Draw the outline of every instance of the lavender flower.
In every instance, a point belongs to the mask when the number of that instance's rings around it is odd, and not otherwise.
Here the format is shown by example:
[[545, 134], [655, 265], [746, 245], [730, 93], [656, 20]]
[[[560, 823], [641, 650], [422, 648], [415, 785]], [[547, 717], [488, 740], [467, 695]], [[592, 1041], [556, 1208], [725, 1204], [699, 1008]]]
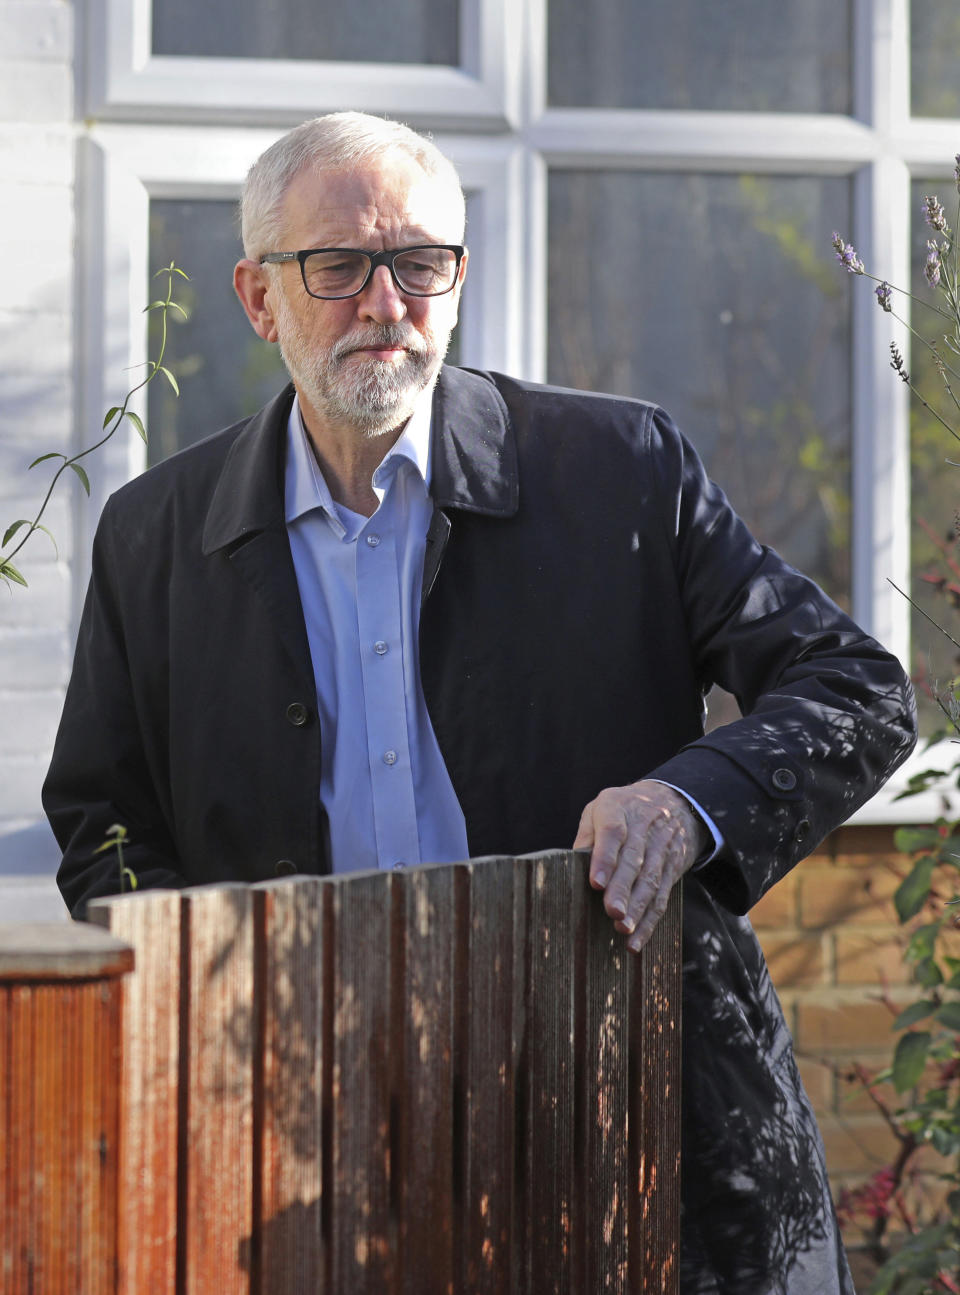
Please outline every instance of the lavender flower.
[[941, 248], [935, 240], [927, 240], [928, 252], [927, 258], [924, 268], [924, 276], [931, 289], [937, 287], [940, 281], [941, 269]]
[[890, 285], [884, 280], [875, 290], [876, 297], [880, 306], [885, 312], [890, 313], [892, 310], [891, 300], [892, 292]]
[[949, 233], [944, 209], [935, 195], [928, 195], [923, 198], [923, 211], [927, 224], [937, 232]]
[[844, 244], [843, 240], [839, 233], [834, 231], [832, 238], [832, 244], [835, 249], [837, 258], [851, 274], [861, 274], [865, 272], [864, 264], [857, 254], [852, 244]]
[[890, 343], [891, 358], [891, 366], [898, 374], [905, 383], [909, 384], [910, 378], [909, 374], [906, 370], [901, 352], [895, 343]]
[[957, 182], [958, 192], [960, 192], [960, 152], [955, 157], [956, 166], [955, 167], [955, 177]]

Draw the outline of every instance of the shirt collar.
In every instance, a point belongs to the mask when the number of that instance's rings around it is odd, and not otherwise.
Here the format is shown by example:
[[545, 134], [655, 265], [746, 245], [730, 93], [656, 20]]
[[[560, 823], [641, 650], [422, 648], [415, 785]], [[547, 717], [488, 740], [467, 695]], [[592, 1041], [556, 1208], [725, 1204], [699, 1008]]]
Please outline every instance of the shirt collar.
[[[337, 520], [337, 511], [328, 486], [313, 453], [300, 408], [299, 398], [295, 396], [290, 411], [287, 427], [288, 450], [285, 473], [285, 520], [289, 523], [313, 509], [322, 508], [332, 519]], [[412, 413], [399, 438], [389, 450], [373, 473], [372, 482], [374, 490], [381, 502], [393, 478], [405, 461], [410, 463], [428, 488], [430, 483], [430, 433], [433, 386], [419, 394]]]

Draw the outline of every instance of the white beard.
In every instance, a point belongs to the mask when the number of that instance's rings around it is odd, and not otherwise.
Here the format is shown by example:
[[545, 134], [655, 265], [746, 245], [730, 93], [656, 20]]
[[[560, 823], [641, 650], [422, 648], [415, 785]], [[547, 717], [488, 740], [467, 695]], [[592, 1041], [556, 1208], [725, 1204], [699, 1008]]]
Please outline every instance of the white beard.
[[[275, 306], [279, 345], [284, 363], [300, 394], [320, 418], [349, 425], [360, 435], [371, 439], [397, 429], [410, 417], [419, 394], [435, 382], [449, 343], [451, 328], [442, 336], [429, 332], [425, 336], [408, 325], [371, 324], [360, 326], [336, 342], [325, 354], [318, 355], [298, 326], [285, 298], [281, 294]], [[404, 346], [405, 354], [401, 361], [368, 359], [350, 362], [349, 355], [358, 348], [373, 346]]]

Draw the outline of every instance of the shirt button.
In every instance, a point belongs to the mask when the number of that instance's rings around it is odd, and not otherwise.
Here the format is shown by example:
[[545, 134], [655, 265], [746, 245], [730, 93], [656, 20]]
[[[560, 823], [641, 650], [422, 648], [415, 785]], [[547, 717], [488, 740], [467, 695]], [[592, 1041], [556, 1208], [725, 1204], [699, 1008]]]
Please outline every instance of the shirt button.
[[288, 859], [281, 859], [275, 865], [274, 872], [278, 877], [295, 875], [297, 872], [297, 868], [294, 862]]
[[782, 791], [791, 791], [797, 786], [797, 777], [792, 771], [786, 768], [779, 768], [773, 773], [772, 780], [775, 787]]
[[381, 541], [379, 535], [375, 533], [371, 533], [366, 536], [366, 542], [369, 547], [374, 548], [378, 546]]
[[307, 708], [303, 703], [297, 702], [292, 702], [286, 709], [286, 716], [289, 722], [296, 727], [300, 727], [305, 725], [309, 718], [309, 712]]
[[404, 861], [396, 861], [392, 866], [393, 870], [400, 870], [404, 869], [406, 865]]
[[396, 751], [390, 749], [385, 751], [382, 758], [384, 763], [389, 766], [391, 766], [397, 762], [398, 757]]
[[382, 640], [374, 642], [374, 649], [375, 653], [382, 656], [388, 652], [388, 644]]

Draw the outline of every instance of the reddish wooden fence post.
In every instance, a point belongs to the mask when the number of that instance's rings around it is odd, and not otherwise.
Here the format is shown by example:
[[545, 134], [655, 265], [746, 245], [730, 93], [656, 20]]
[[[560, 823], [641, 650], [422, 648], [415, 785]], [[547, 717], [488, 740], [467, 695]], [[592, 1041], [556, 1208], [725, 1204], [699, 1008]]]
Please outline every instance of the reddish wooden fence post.
[[642, 956], [629, 955], [588, 882], [584, 855], [556, 853], [405, 870], [127, 896], [91, 904], [91, 914], [137, 947], [138, 967], [124, 1017], [130, 1134], [126, 1142], [121, 1265], [130, 1295], [314, 1295], [512, 1295], [676, 1292], [679, 1236], [680, 890]]
[[133, 967], [133, 950], [105, 932], [68, 923], [0, 925], [0, 1290], [18, 1295], [112, 1295], [117, 1289], [117, 1226], [120, 1117], [120, 1065], [122, 976]]

